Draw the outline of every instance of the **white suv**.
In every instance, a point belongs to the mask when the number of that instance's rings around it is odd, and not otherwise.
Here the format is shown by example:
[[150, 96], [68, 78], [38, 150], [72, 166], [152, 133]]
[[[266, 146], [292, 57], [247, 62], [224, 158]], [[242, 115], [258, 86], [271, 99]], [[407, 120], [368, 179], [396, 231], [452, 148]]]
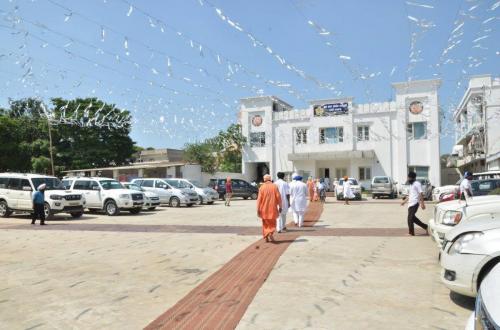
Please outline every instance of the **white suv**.
[[32, 193], [42, 184], [46, 184], [45, 199], [45, 215], [46, 219], [50, 219], [55, 213], [69, 213], [74, 218], [78, 218], [82, 216], [85, 205], [85, 199], [82, 194], [69, 191], [64, 188], [60, 180], [56, 177], [32, 174], [4, 173], [0, 173], [0, 217], [9, 217], [14, 211], [25, 212], [29, 212], [33, 211]]
[[199, 202], [198, 194], [194, 191], [190, 189], [186, 188], [178, 188], [171, 183], [167, 181], [171, 179], [151, 178], [145, 178], [141, 179], [135, 179], [131, 182], [140, 186], [146, 190], [151, 191], [159, 195], [161, 204], [167, 204], [172, 207], [179, 207], [183, 205], [190, 207]]
[[435, 206], [433, 218], [429, 220], [429, 233], [432, 239], [436, 241], [438, 247], [441, 247], [444, 238], [447, 232], [451, 231], [455, 225], [466, 223], [482, 217], [483, 215], [500, 214], [500, 196], [496, 195], [489, 196], [480, 196], [471, 198], [466, 201], [456, 200], [440, 203]]
[[64, 186], [76, 192], [83, 194], [86, 200], [86, 207], [91, 211], [104, 211], [107, 215], [112, 216], [119, 214], [120, 210], [126, 210], [135, 215], [140, 212], [144, 203], [144, 196], [142, 192], [134, 191], [125, 188], [117, 181], [113, 179], [100, 177], [70, 177], [63, 180]]

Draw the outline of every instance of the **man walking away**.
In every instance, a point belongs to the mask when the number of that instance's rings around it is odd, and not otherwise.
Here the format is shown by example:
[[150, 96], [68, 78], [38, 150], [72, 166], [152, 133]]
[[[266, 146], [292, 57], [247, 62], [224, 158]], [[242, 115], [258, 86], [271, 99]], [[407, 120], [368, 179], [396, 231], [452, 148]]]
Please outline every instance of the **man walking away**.
[[45, 221], [44, 202], [45, 202], [44, 197], [44, 192], [46, 188], [46, 184], [41, 184], [37, 189], [37, 191], [33, 193], [32, 199], [33, 201], [33, 209], [32, 220], [31, 224], [35, 224], [36, 218], [40, 219], [40, 225], [45, 225]]
[[304, 223], [304, 216], [307, 206], [307, 197], [308, 189], [306, 184], [302, 181], [302, 177], [294, 173], [293, 176], [293, 181], [290, 185], [290, 207], [291, 207], [295, 225], [302, 227]]
[[346, 176], [344, 176], [343, 179], [343, 196], [345, 203], [345, 205], [349, 205], [349, 200], [354, 198], [355, 197], [352, 191], [351, 184], [349, 178]]
[[314, 190], [315, 184], [312, 177], [309, 177], [307, 183], [307, 188], [309, 196], [310, 202], [313, 202], [314, 194]]
[[408, 182], [410, 185], [408, 196], [405, 196], [401, 205], [403, 206], [408, 201], [408, 215], [407, 219], [409, 231], [409, 235], [413, 236], [415, 235], [414, 228], [414, 223], [421, 227], [427, 231], [428, 226], [421, 221], [415, 216], [419, 206], [425, 211], [424, 196], [423, 191], [420, 182], [416, 181], [416, 172], [409, 172], [408, 177]]
[[276, 229], [276, 220], [282, 211], [282, 199], [277, 186], [271, 182], [271, 176], [267, 173], [264, 177], [264, 184], [260, 187], [257, 202], [257, 216], [262, 219], [263, 231], [263, 236], [266, 242], [275, 241], [273, 236]]
[[225, 195], [225, 206], [230, 206], [230, 204], [233, 192], [232, 187], [232, 182], [230, 177], [227, 177], [225, 185], [226, 190]]
[[278, 179], [275, 183], [281, 196], [281, 201], [282, 209], [277, 219], [277, 232], [280, 233], [286, 230], [286, 218], [288, 210], [290, 203], [290, 194], [289, 187], [288, 183], [284, 181], [285, 174], [282, 172], [278, 172], [277, 175]]
[[465, 200], [469, 198], [472, 198], [473, 195], [471, 182], [473, 178], [472, 172], [468, 172], [468, 171], [464, 173], [464, 178], [461, 183], [460, 186], [460, 198], [461, 200]]

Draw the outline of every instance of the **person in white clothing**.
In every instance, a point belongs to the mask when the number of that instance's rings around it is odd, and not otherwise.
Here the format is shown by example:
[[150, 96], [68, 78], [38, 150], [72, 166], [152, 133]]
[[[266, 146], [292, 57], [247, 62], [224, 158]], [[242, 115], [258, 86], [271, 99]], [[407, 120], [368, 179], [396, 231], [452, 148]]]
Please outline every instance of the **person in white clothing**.
[[408, 177], [408, 182], [410, 186], [408, 195], [404, 198], [401, 204], [403, 206], [408, 201], [408, 215], [407, 219], [409, 231], [409, 235], [415, 236], [414, 228], [414, 224], [416, 224], [422, 228], [427, 231], [428, 226], [421, 221], [416, 217], [416, 213], [418, 209], [419, 205], [424, 211], [425, 209], [424, 196], [421, 184], [420, 182], [416, 180], [416, 172], [409, 172]]
[[324, 184], [327, 192], [329, 192], [331, 188], [330, 185], [330, 179], [327, 177], [325, 177], [324, 180]]
[[288, 210], [290, 203], [290, 189], [288, 183], [284, 181], [285, 174], [282, 171], [277, 173], [278, 180], [274, 183], [278, 188], [279, 192], [281, 196], [282, 204], [282, 210], [277, 220], [277, 224], [276, 229], [278, 233], [280, 233], [287, 230], [286, 225], [286, 218]]
[[298, 227], [302, 227], [304, 223], [304, 217], [307, 207], [307, 199], [308, 189], [306, 184], [302, 181], [302, 177], [295, 173], [293, 173], [293, 182], [289, 184], [290, 192], [290, 206], [293, 214], [294, 222]]
[[473, 178], [473, 174], [472, 173], [468, 171], [464, 173], [464, 178], [462, 181], [460, 185], [460, 199], [464, 200], [468, 198], [472, 198], [473, 195], [471, 182]]
[[350, 199], [354, 199], [355, 197], [352, 191], [351, 184], [348, 177], [346, 176], [344, 176], [343, 180], [343, 197], [346, 205], [349, 205], [349, 201]]

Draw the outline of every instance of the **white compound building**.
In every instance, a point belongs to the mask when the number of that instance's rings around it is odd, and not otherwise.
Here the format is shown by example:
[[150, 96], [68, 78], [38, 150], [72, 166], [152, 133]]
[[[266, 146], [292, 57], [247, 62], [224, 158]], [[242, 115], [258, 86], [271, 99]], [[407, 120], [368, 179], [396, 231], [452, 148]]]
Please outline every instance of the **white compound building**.
[[391, 84], [395, 91], [395, 100], [388, 102], [361, 104], [356, 104], [352, 98], [313, 100], [306, 109], [295, 109], [287, 103], [273, 96], [252, 97], [241, 100], [240, 118], [243, 134], [249, 140], [243, 150], [242, 169], [244, 175], [251, 180], [261, 181], [264, 174], [271, 173], [274, 177], [278, 171], [284, 172], [290, 177], [293, 172], [298, 172], [304, 177], [328, 177], [332, 181], [345, 175], [358, 179], [364, 187], [368, 187], [373, 176], [386, 175], [401, 183], [405, 182], [409, 170], [415, 171], [419, 177], [427, 177], [434, 186], [440, 185], [440, 148], [439, 144], [440, 116], [438, 93], [441, 80], [420, 80]]

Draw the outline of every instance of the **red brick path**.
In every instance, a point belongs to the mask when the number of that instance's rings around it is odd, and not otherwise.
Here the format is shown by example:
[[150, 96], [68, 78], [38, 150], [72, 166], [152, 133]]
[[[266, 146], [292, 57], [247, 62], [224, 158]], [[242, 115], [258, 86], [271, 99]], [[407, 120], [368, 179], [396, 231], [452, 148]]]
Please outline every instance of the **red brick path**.
[[[293, 241], [300, 236], [299, 232], [283, 235], [278, 235], [276, 244], [266, 243], [261, 240], [253, 244], [241, 252], [182, 299], [175, 305], [147, 326], [146, 329], [195, 329], [199, 328], [210, 329], [235, 329], [247, 308], [275, 265], [279, 258]], [[308, 207], [305, 217], [305, 226], [311, 227], [318, 221], [323, 209], [323, 204], [315, 203]]]

